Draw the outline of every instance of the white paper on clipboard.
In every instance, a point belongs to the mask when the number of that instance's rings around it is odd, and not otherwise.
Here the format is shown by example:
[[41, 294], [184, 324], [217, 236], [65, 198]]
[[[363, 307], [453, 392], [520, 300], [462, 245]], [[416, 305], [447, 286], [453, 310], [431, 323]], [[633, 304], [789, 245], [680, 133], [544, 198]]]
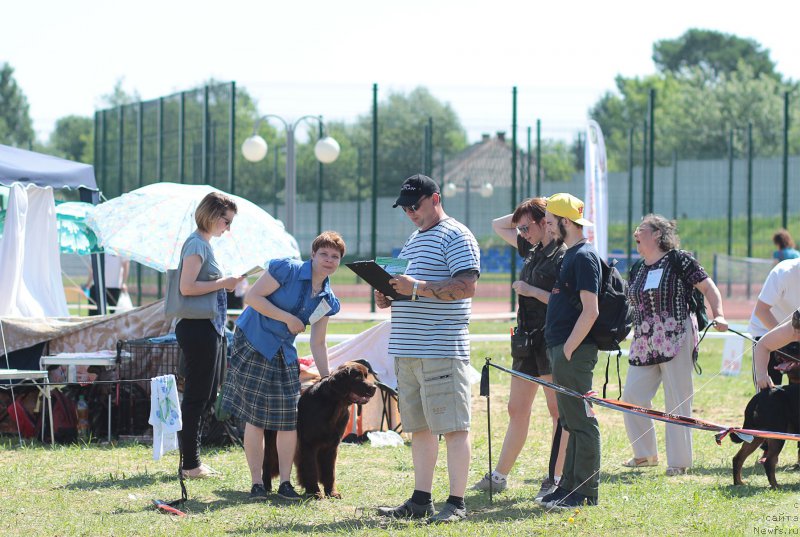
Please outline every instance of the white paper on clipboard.
[[315, 309], [312, 313], [309, 318], [309, 325], [312, 325], [318, 321], [328, 313], [332, 309], [330, 305], [327, 300], [323, 298]]

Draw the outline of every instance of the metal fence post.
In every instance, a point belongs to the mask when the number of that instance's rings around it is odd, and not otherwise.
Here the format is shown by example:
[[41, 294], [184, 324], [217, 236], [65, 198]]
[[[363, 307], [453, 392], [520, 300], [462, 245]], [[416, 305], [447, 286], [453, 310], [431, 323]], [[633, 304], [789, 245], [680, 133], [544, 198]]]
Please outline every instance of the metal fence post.
[[727, 255], [732, 257], [733, 253], [732, 243], [733, 233], [733, 204], [734, 166], [734, 134], [733, 129], [729, 129], [728, 154], [728, 194], [727, 217], [728, 222], [727, 233]]
[[[517, 198], [516, 194], [517, 184], [516, 180], [517, 170], [517, 88], [515, 85], [512, 90], [512, 150], [511, 173], [511, 203], [510, 208], [512, 213], [516, 206]], [[510, 263], [510, 285], [515, 281], [516, 269], [516, 252], [513, 247], [508, 247], [511, 256]], [[516, 298], [513, 287], [511, 287], [510, 296], [510, 310], [515, 311]]]
[[629, 274], [632, 265], [633, 231], [633, 198], [634, 176], [633, 170], [634, 150], [634, 128], [629, 128], [628, 139], [629, 150], [628, 153], [628, 206], [627, 229], [627, 267]]
[[[317, 235], [322, 234], [322, 213], [323, 191], [323, 163], [318, 160], [317, 193]], [[318, 129], [319, 140], [323, 139], [323, 120], [322, 116], [319, 116], [319, 131]]]
[[[137, 176], [138, 187], [143, 187], [143, 106], [143, 102], [139, 101], [137, 109]], [[142, 279], [141, 264], [136, 263], [136, 275], [137, 287], [136, 306], [142, 306]]]
[[531, 141], [531, 128], [529, 125], [527, 128], [527, 143], [526, 166], [526, 181], [525, 198], [531, 198], [531, 148], [532, 150]]
[[235, 194], [235, 159], [236, 151], [235, 147], [236, 127], [236, 84], [233, 80], [230, 84], [230, 91], [229, 124], [229, 133], [228, 142], [229, 150], [227, 171], [229, 188], [231, 194]]
[[201, 149], [202, 153], [201, 170], [201, 176], [204, 184], [209, 184], [209, 152], [210, 130], [209, 107], [209, 86], [205, 85], [203, 91], [203, 109], [202, 132], [202, 142]]
[[185, 164], [184, 166], [185, 154], [185, 92], [181, 92], [180, 94], [178, 128], [178, 175], [180, 183], [184, 183], [185, 179]]
[[541, 173], [542, 169], [541, 162], [541, 120], [537, 118], [536, 125], [536, 195], [537, 197], [542, 195], [541, 190], [541, 179], [542, 181]]
[[656, 94], [656, 90], [651, 87], [649, 94], [649, 169], [649, 201], [648, 205], [650, 214], [654, 212], [654, 144], [655, 140], [654, 123], [654, 113]]
[[678, 217], [677, 208], [678, 186], [678, 165], [677, 150], [673, 150], [673, 177], [672, 194], [673, 192], [672, 201], [672, 216], [675, 221]]
[[118, 160], [117, 164], [118, 180], [118, 195], [122, 195], [124, 192], [124, 176], [123, 153], [124, 129], [124, 106], [120, 106], [118, 109], [118, 133], [117, 156]]
[[788, 138], [790, 122], [789, 109], [789, 93], [787, 90], [784, 94], [784, 103], [783, 142], [783, 153], [782, 166], [783, 184], [782, 207], [782, 217], [781, 222], [784, 229], [788, 228], [788, 199], [789, 195], [788, 188]]
[[[377, 160], [378, 150], [378, 83], [373, 83], [372, 116], [372, 189], [371, 212], [371, 256], [374, 260], [377, 255], [377, 237], [376, 233], [378, 184], [378, 164]], [[370, 311], [374, 313], [376, 308], [374, 293], [370, 293]]]
[[647, 151], [648, 129], [648, 121], [645, 119], [643, 123], [643, 135], [642, 158], [642, 216], [648, 214], [648, 176], [647, 172], [648, 168], [647, 166], [648, 158]]
[[[752, 123], [748, 123], [747, 136], [748, 151], [747, 164], [747, 257], [752, 257], [752, 240], [753, 224], [752, 220], [753, 204], [753, 150]], [[748, 288], [748, 296], [749, 294], [749, 286]]]

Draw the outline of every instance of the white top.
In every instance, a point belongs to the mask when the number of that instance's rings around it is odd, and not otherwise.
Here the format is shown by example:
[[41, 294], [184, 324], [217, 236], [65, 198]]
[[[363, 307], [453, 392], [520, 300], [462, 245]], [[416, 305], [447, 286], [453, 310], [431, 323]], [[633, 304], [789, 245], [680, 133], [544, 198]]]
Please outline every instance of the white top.
[[104, 277], [106, 288], [117, 289], [122, 288], [123, 281], [122, 280], [123, 273], [122, 268], [122, 259], [114, 255], [106, 253], [104, 257], [105, 261]]
[[[389, 354], [401, 357], [432, 358], [456, 358], [470, 360], [470, 347], [468, 327], [471, 310], [471, 298], [453, 301], [421, 297], [416, 301], [398, 301], [392, 303], [392, 327], [389, 343]], [[398, 257], [409, 260], [405, 274], [417, 279], [428, 281], [439, 281], [448, 279], [460, 273], [471, 270], [480, 271], [480, 251], [474, 236], [467, 227], [451, 218], [447, 218], [425, 231], [415, 231], [406, 242]]]
[[[771, 269], [757, 299], [771, 306], [771, 312], [780, 324], [791, 317], [792, 313], [800, 306], [800, 259], [789, 259], [779, 263]], [[760, 337], [766, 334], [767, 330], [763, 323], [756, 317], [755, 312], [750, 317], [749, 332], [755, 337]]]

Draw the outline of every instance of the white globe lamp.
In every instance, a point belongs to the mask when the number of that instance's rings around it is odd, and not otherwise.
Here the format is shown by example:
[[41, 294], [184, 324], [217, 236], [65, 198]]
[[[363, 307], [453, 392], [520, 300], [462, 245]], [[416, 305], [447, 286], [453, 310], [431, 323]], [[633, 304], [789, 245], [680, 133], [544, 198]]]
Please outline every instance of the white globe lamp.
[[483, 184], [480, 190], [480, 195], [484, 198], [488, 198], [492, 196], [493, 192], [493, 188], [492, 184], [487, 182]]
[[268, 146], [266, 141], [260, 136], [256, 134], [251, 136], [246, 139], [242, 146], [242, 153], [246, 160], [253, 162], [258, 162], [264, 159], [268, 151]]
[[323, 164], [329, 164], [335, 161], [338, 157], [340, 153], [340, 146], [336, 140], [329, 136], [325, 136], [316, 143], [314, 150], [316, 158]]
[[448, 182], [444, 187], [444, 193], [445, 197], [454, 197], [457, 191], [457, 188], [455, 184], [451, 182]]

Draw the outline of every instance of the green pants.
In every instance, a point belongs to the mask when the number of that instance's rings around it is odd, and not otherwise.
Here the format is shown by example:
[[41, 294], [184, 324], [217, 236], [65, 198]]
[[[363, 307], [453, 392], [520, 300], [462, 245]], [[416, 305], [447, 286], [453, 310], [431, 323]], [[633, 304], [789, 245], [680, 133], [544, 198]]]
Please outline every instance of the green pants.
[[[599, 486], [601, 450], [599, 426], [596, 418], [587, 416], [587, 407], [583, 399], [557, 393], [557, 401], [560, 419], [564, 428], [569, 434], [562, 477], [559, 486], [570, 491], [574, 490], [586, 496], [597, 498]], [[563, 344], [546, 349], [552, 365], [553, 379], [555, 383], [584, 395], [592, 389], [593, 370], [598, 360], [598, 350], [595, 344], [582, 344], [575, 351], [568, 362], [565, 357]]]

